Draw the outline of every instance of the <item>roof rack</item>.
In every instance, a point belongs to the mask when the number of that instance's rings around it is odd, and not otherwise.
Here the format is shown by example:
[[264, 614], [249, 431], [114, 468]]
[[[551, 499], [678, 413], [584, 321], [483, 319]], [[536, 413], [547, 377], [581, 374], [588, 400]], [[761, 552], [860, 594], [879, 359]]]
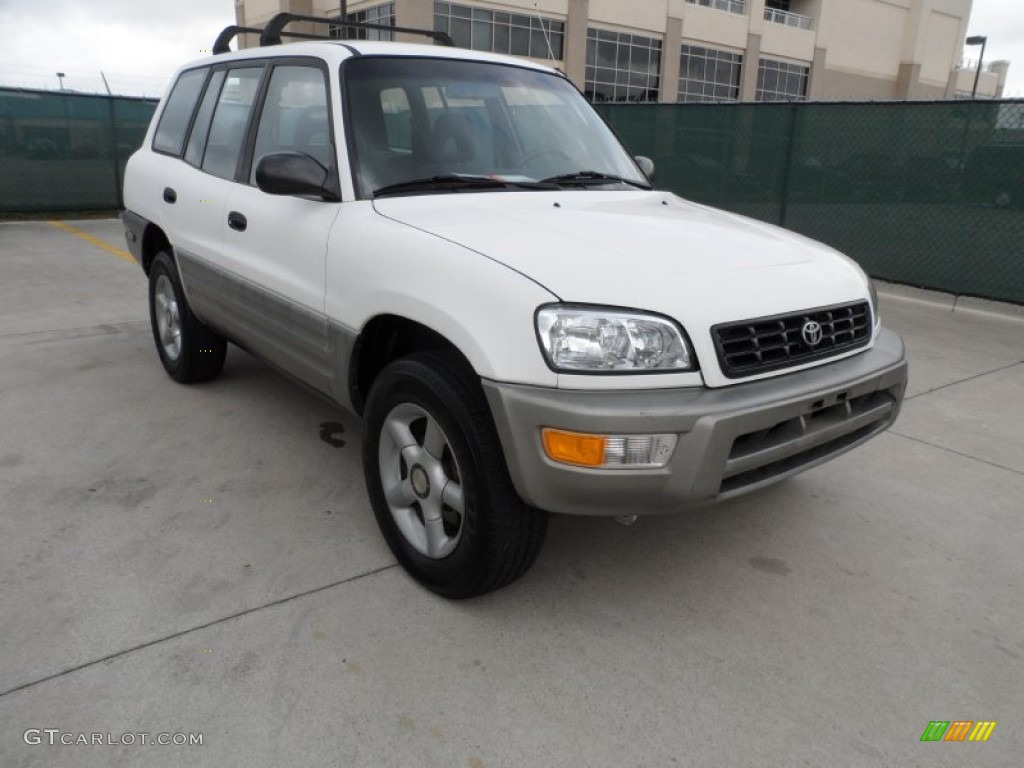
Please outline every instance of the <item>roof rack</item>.
[[[232, 25], [224, 28], [218, 36], [211, 52], [216, 55], [230, 52], [230, 44], [235, 37], [239, 34], [248, 33], [262, 36], [264, 29]], [[296, 32], [280, 32], [281, 36], [292, 38], [308, 40], [326, 40], [333, 39], [320, 35], [314, 35]], [[389, 26], [388, 29], [394, 29]]]
[[243, 33], [247, 33], [262, 34], [262, 29], [233, 25], [224, 28], [219, 34], [212, 49], [213, 55], [217, 55], [230, 52], [230, 44], [237, 35]]
[[240, 33], [260, 34], [260, 47], [282, 44], [282, 37], [310, 40], [328, 40], [333, 38], [317, 35], [284, 31], [285, 26], [293, 22], [308, 22], [327, 25], [337, 28], [374, 30], [426, 36], [445, 46], [454, 47], [454, 42], [447, 33], [438, 31], [358, 22], [344, 21], [322, 17], [301, 15], [284, 12], [274, 15], [263, 29], [233, 25], [224, 28], [218, 36], [211, 52], [216, 55], [230, 52], [230, 43]]
[[346, 21], [324, 17], [303, 15], [281, 12], [271, 18], [261, 35], [260, 42], [261, 47], [280, 44], [282, 35], [289, 36], [295, 35], [283, 32], [286, 25], [296, 21], [322, 24], [349, 29], [362, 29], [394, 32], [426, 36], [431, 38], [445, 46], [454, 47], [454, 43], [447, 33], [431, 30]]

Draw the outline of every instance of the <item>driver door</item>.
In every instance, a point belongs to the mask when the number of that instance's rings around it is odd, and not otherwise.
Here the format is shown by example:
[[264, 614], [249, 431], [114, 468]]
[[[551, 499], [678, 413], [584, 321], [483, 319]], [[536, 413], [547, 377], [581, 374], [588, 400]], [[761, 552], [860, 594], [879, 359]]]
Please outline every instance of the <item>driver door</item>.
[[327, 241], [341, 204], [313, 198], [265, 194], [255, 184], [255, 170], [261, 157], [279, 151], [305, 152], [336, 174], [337, 164], [326, 69], [321, 62], [305, 59], [280, 59], [272, 67], [255, 128], [252, 156], [243, 162], [227, 201], [222, 250], [225, 265], [238, 279], [238, 309], [245, 326], [240, 332], [252, 349], [320, 391], [329, 392], [333, 372], [325, 307], [325, 277]]

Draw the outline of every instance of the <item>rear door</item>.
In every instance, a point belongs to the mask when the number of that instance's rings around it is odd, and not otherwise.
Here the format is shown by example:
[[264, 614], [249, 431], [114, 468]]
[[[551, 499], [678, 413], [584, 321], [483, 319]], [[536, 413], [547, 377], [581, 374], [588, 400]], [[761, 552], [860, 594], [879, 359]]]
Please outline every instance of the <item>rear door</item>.
[[[154, 199], [147, 202], [147, 209], [157, 211], [156, 219], [167, 234], [176, 254], [192, 254], [211, 259], [219, 249], [222, 236], [220, 225], [221, 213], [211, 196], [203, 174], [183, 160], [188, 144], [188, 152], [192, 152], [189, 127], [200, 120], [205, 110], [207, 123], [211, 105], [207, 105], [211, 92], [215, 99], [224, 75], [224, 71], [211, 75], [211, 67], [204, 67], [183, 72], [179, 77], [163, 110], [153, 141], [153, 168], [150, 172], [155, 181], [146, 191]], [[195, 118], [198, 106], [200, 118]]]
[[173, 180], [175, 198], [169, 209], [174, 220], [171, 237], [186, 292], [193, 309], [202, 320], [222, 329], [218, 294], [223, 288], [229, 266], [224, 259], [223, 236], [228, 197], [234, 187], [252, 115], [267, 66], [265, 62], [236, 61], [214, 66], [207, 81]]

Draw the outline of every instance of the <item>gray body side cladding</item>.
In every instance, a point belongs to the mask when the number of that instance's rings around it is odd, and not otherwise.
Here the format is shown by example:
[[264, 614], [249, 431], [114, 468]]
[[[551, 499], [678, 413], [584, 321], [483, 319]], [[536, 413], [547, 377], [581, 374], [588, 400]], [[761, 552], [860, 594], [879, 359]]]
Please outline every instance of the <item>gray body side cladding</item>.
[[149, 223], [146, 219], [128, 210], [121, 211], [120, 217], [125, 227], [125, 237], [127, 246], [130, 253], [140, 265], [144, 265], [143, 256], [143, 246], [145, 230]]
[[175, 253], [183, 284], [190, 304], [197, 317], [229, 339], [306, 385], [327, 396], [347, 410], [353, 411], [349, 389], [349, 370], [357, 332], [329, 320], [326, 316], [237, 276], [230, 274], [178, 248]]

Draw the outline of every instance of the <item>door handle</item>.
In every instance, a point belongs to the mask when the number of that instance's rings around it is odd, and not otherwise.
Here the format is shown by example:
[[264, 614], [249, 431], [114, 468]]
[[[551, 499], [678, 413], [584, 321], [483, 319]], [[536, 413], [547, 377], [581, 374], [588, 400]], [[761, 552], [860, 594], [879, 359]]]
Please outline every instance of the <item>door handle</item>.
[[177, 198], [177, 194], [174, 189], [169, 187], [165, 187], [163, 191], [163, 198], [165, 202], [172, 204], [176, 203]]
[[243, 233], [247, 227], [247, 220], [244, 215], [235, 211], [229, 213], [227, 221], [230, 228]]

